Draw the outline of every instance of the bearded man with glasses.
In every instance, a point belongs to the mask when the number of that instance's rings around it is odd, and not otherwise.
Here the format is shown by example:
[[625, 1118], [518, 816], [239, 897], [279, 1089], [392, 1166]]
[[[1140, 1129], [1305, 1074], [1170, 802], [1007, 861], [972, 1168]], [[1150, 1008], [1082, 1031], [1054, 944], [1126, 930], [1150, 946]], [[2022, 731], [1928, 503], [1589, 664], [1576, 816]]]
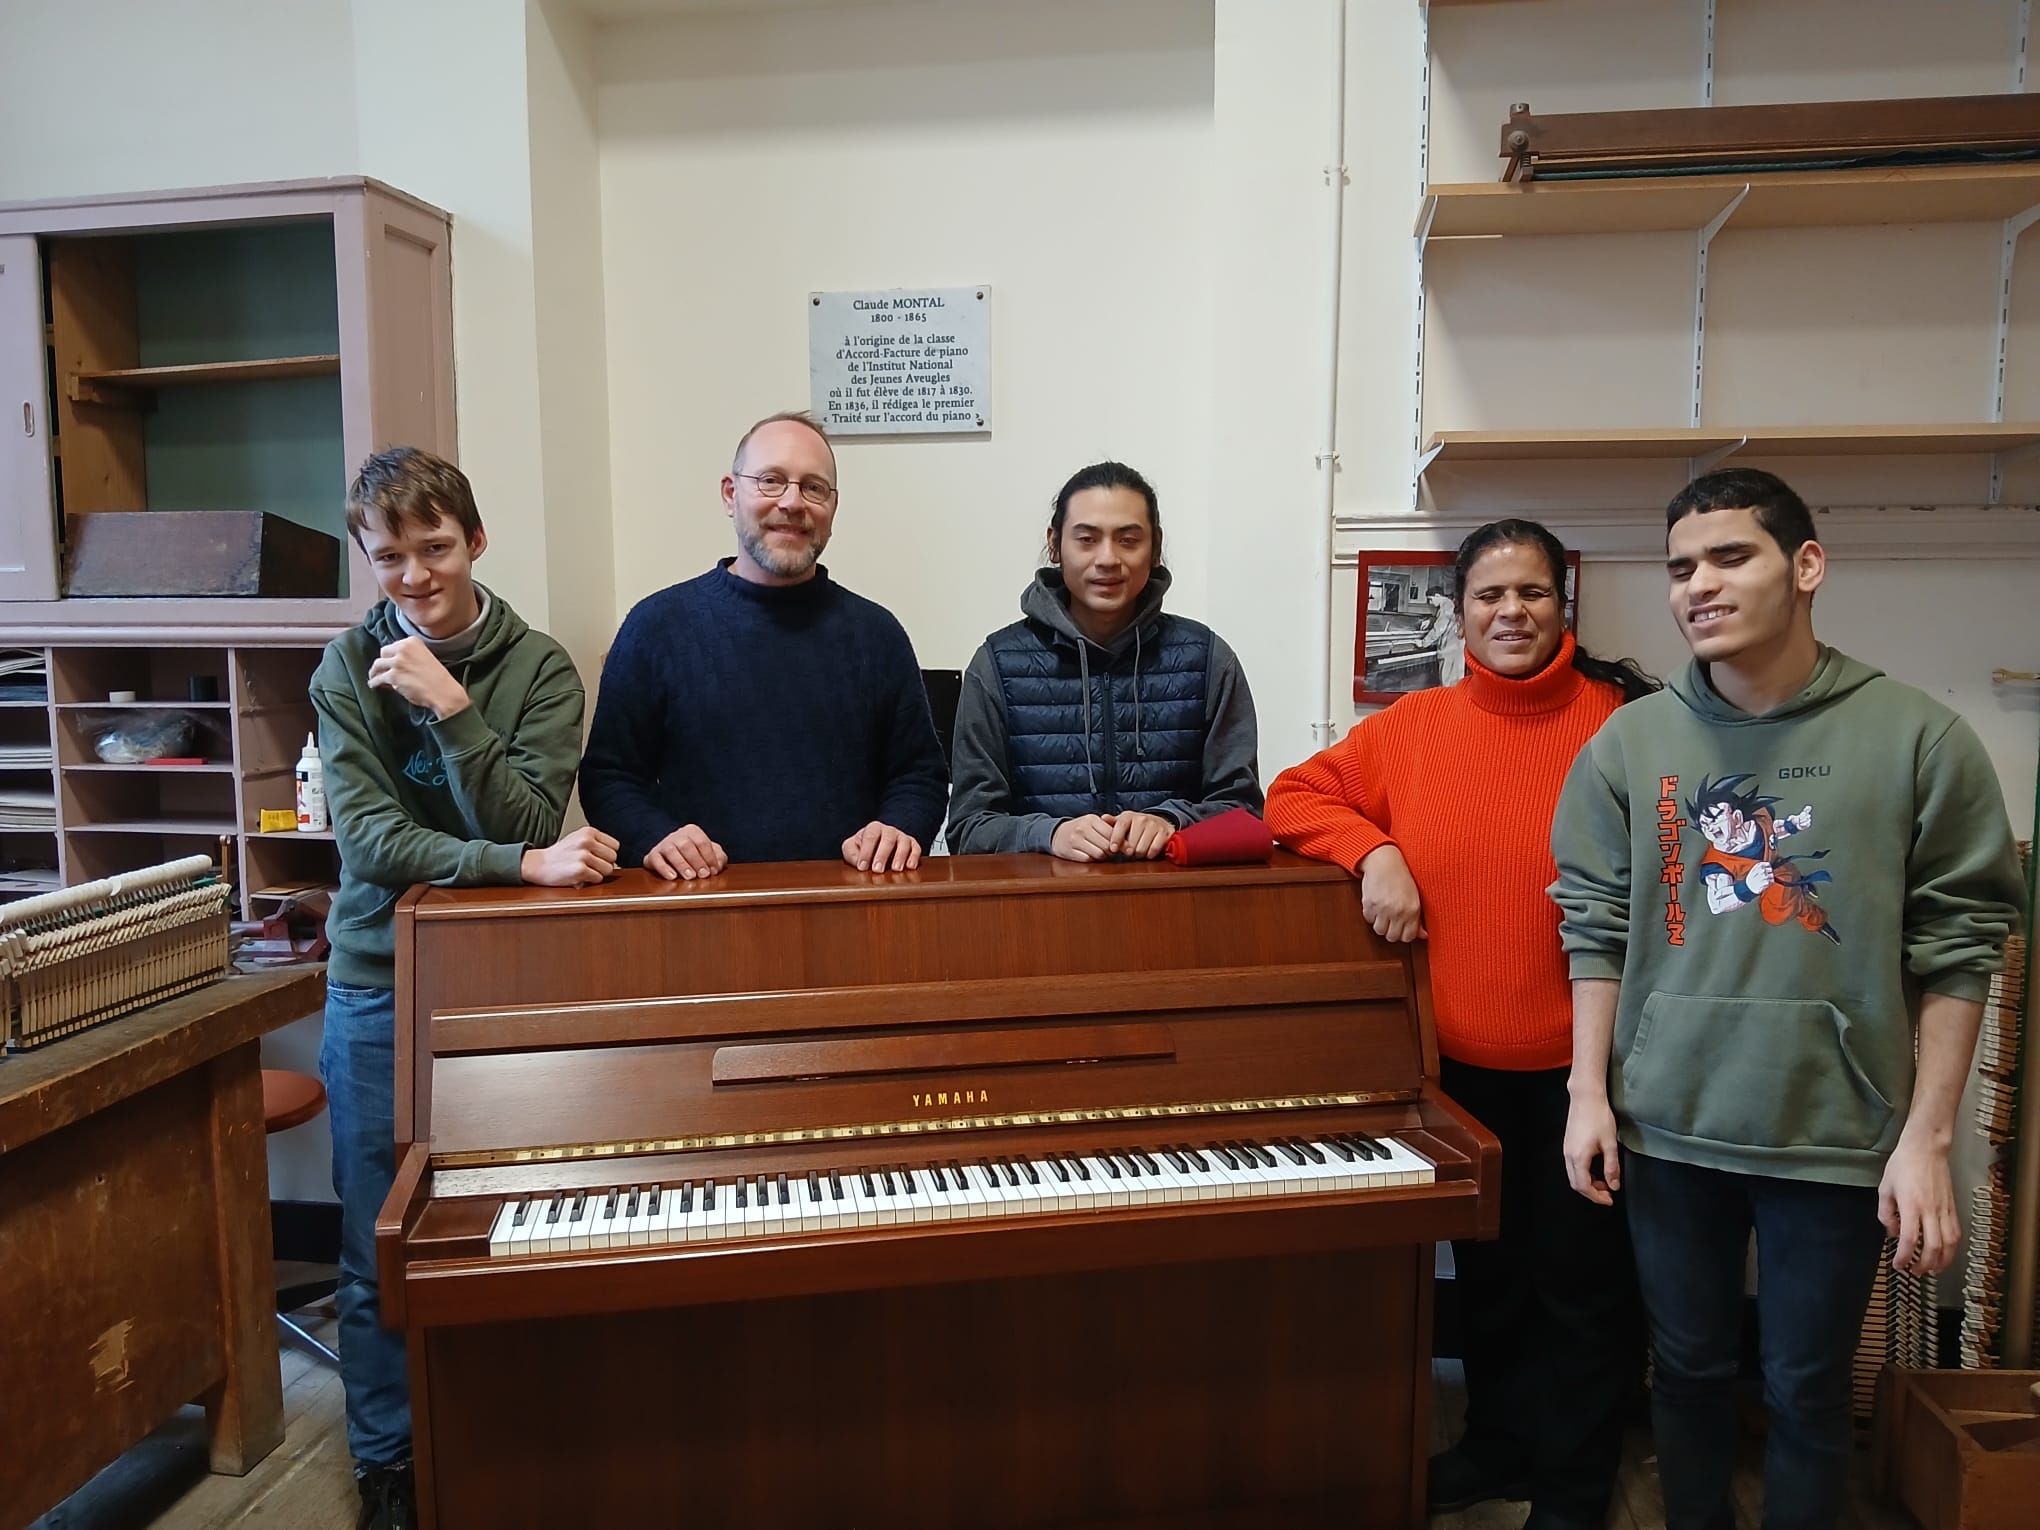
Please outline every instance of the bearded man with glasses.
[[824, 431], [805, 413], [781, 413], [760, 421], [742, 436], [720, 491], [739, 549], [705, 574], [647, 597], [629, 613], [608, 655], [579, 786], [588, 820], [620, 841], [619, 862], [685, 881], [715, 875], [731, 862], [833, 859], [870, 871], [911, 870], [938, 829], [946, 800], [947, 774], [915, 655], [904, 629], [890, 612], [836, 584], [818, 561], [830, 538], [838, 500], [836, 461]]

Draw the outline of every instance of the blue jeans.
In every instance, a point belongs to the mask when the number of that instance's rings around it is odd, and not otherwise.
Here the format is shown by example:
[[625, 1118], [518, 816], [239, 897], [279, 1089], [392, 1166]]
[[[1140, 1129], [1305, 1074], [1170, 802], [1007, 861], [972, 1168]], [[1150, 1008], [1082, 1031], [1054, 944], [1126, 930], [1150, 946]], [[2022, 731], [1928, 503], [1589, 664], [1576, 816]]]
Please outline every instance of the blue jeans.
[[1746, 1249], [1754, 1226], [1758, 1257], [1757, 1311], [1765, 1401], [1770, 1417], [1764, 1473], [1764, 1530], [1832, 1530], [1840, 1518], [1853, 1443], [1852, 1364], [1884, 1242], [1875, 1189], [1727, 1172], [1658, 1159], [1623, 1150], [1623, 1184], [1641, 1289], [1656, 1352], [1652, 1405], [1667, 1530], [1731, 1530], [1730, 1481], [1739, 1440], [1734, 1391], [1740, 1359]]
[[328, 979], [320, 1069], [328, 1094], [333, 1152], [333, 1180], [341, 1205], [340, 1280], [336, 1291], [339, 1347], [350, 1451], [359, 1466], [390, 1466], [408, 1462], [413, 1454], [405, 1338], [382, 1327], [374, 1243], [374, 1223], [395, 1178], [394, 1113], [394, 991], [348, 984]]

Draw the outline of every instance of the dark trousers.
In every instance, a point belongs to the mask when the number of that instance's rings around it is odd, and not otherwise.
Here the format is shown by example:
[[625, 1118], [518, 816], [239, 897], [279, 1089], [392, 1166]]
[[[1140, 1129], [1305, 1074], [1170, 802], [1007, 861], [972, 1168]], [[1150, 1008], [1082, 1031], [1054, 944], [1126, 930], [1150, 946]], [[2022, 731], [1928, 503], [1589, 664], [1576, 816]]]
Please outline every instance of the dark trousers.
[[1734, 1390], [1740, 1360], [1747, 1244], [1753, 1227], [1757, 1240], [1759, 1341], [1769, 1426], [1764, 1475], [1764, 1530], [1832, 1530], [1840, 1516], [1852, 1447], [1852, 1365], [1884, 1241], [1875, 1189], [1733, 1173], [1623, 1151], [1625, 1196], [1655, 1352], [1653, 1419], [1668, 1530], [1731, 1530], [1731, 1476], [1739, 1440]]
[[1485, 1069], [1446, 1059], [1440, 1072], [1443, 1090], [1497, 1136], [1502, 1146], [1502, 1226], [1499, 1241], [1454, 1243], [1468, 1403], [1464, 1450], [1501, 1470], [1526, 1472], [1536, 1509], [1569, 1522], [1601, 1525], [1618, 1475], [1625, 1415], [1643, 1374], [1643, 1331], [1623, 1207], [1596, 1207], [1569, 1189], [1561, 1153], [1569, 1102], [1565, 1069], [1519, 1072]]

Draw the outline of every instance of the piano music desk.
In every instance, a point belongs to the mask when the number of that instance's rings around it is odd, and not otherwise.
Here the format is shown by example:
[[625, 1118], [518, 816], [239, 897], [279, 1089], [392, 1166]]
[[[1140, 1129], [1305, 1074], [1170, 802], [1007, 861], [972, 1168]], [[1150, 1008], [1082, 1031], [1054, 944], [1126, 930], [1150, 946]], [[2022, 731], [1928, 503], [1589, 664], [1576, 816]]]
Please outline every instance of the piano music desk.
[[213, 1471], [243, 1475], [282, 1441], [284, 1425], [273, 1310], [273, 1277], [258, 1050], [260, 1036], [319, 1009], [324, 969], [307, 968], [227, 978], [0, 1063], [0, 1452], [0, 1525], [27, 1524], [188, 1403], [202, 1399], [207, 1410]]

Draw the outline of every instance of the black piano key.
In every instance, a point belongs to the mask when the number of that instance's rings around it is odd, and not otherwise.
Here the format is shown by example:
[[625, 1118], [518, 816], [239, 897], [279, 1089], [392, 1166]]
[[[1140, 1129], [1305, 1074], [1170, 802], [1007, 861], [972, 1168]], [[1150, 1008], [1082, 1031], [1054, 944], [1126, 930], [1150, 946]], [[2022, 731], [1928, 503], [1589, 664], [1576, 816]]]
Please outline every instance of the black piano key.
[[1182, 1174], [1187, 1174], [1191, 1171], [1189, 1161], [1173, 1149], [1163, 1148], [1162, 1152], [1176, 1171]]
[[788, 1185], [788, 1176], [782, 1172], [777, 1178], [777, 1205], [791, 1205], [791, 1197]]
[[1214, 1142], [1210, 1144], [1208, 1150], [1216, 1154], [1225, 1168], [1230, 1171], [1237, 1171], [1243, 1166], [1226, 1145]]
[[1325, 1138], [1325, 1145], [1338, 1155], [1345, 1162], [1354, 1162], [1358, 1160], [1359, 1155], [1336, 1135]]
[[1309, 1161], [1315, 1164], [1322, 1164], [1327, 1161], [1323, 1153], [1309, 1142], [1301, 1138], [1291, 1138], [1292, 1144], [1298, 1151], [1302, 1152]]
[[1065, 1184], [1069, 1183], [1072, 1177], [1068, 1167], [1059, 1155], [1051, 1154], [1047, 1160], [1059, 1180]]
[[1030, 1184], [1037, 1185], [1041, 1183], [1040, 1175], [1036, 1170], [1032, 1161], [1027, 1159], [1017, 1160], [1019, 1169]]
[[859, 1175], [862, 1192], [868, 1198], [875, 1198], [878, 1191], [872, 1175], [868, 1170]]
[[880, 1170], [879, 1177], [883, 1194], [889, 1197], [896, 1196], [898, 1191], [892, 1172], [888, 1170]]
[[1087, 1182], [1092, 1178], [1088, 1166], [1082, 1158], [1075, 1155], [1064, 1155], [1066, 1160], [1074, 1170], [1080, 1180]]
[[582, 1216], [587, 1200], [586, 1192], [580, 1192], [575, 1195], [571, 1203], [568, 1216], [569, 1221], [577, 1220]]
[[717, 1210], [717, 1185], [713, 1179], [709, 1179], [704, 1182], [703, 1191], [703, 1209], [709, 1211]]
[[1302, 1153], [1281, 1140], [1277, 1140], [1272, 1143], [1273, 1148], [1292, 1164], [1299, 1167], [1306, 1165], [1306, 1160]]
[[614, 1218], [618, 1209], [620, 1194], [619, 1190], [611, 1188], [603, 1198], [597, 1215], [607, 1218]]
[[1386, 1161], [1390, 1156], [1386, 1148], [1374, 1139], [1358, 1132], [1345, 1133], [1345, 1140], [1367, 1159]]
[[1126, 1176], [1116, 1155], [1101, 1151], [1095, 1155], [1105, 1166], [1113, 1179], [1122, 1179]]
[[1242, 1144], [1263, 1168], [1274, 1169], [1279, 1168], [1279, 1161], [1266, 1144], [1252, 1140], [1243, 1140]]
[[810, 1170], [807, 1176], [810, 1202], [819, 1202], [822, 1197], [818, 1171]]
[[1213, 1164], [1198, 1150], [1193, 1146], [1185, 1144], [1181, 1149], [1197, 1171], [1208, 1173], [1213, 1171]]
[[1017, 1187], [1020, 1182], [1019, 1176], [1010, 1160], [1002, 1157], [994, 1161], [1000, 1173], [1008, 1187]]
[[648, 1188], [645, 1198], [645, 1208], [646, 1214], [655, 1216], [661, 1211], [663, 1204], [663, 1187], [655, 1184]]
[[1131, 1156], [1145, 1173], [1151, 1176], [1159, 1176], [1161, 1172], [1159, 1164], [1150, 1156], [1140, 1150], [1133, 1150]]
[[1378, 1158], [1383, 1161], [1389, 1161], [1393, 1155], [1388, 1147], [1378, 1139], [1368, 1136], [1363, 1136], [1362, 1139], [1375, 1150]]
[[513, 1215], [512, 1224], [513, 1228], [526, 1225], [533, 1207], [534, 1202], [527, 1200], [519, 1203], [517, 1208]]
[[840, 1200], [844, 1198], [844, 1192], [840, 1172], [833, 1169], [829, 1173], [830, 1194], [833, 1199]]

